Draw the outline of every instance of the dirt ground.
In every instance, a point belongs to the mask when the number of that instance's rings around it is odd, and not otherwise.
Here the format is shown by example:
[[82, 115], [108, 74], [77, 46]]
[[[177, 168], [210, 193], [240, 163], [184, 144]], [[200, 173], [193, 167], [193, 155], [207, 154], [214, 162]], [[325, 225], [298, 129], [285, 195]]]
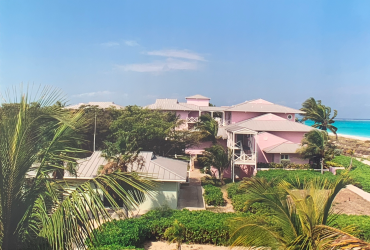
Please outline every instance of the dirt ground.
[[333, 203], [333, 207], [335, 212], [344, 214], [353, 215], [366, 215], [370, 216], [370, 202], [364, 199], [355, 193], [351, 191], [348, 189], [342, 189], [338, 194], [335, 199]]

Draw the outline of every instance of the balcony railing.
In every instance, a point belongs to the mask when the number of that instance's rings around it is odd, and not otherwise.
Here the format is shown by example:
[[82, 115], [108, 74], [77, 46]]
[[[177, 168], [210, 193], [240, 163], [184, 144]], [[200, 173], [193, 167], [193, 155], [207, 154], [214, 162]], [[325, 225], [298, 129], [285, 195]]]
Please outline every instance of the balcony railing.
[[197, 117], [187, 117], [186, 120], [187, 123], [195, 123], [199, 121], [199, 118]]
[[241, 155], [234, 155], [234, 160], [235, 164], [249, 164], [253, 163], [253, 165], [256, 161], [256, 155], [254, 154], [246, 154], [242, 153]]

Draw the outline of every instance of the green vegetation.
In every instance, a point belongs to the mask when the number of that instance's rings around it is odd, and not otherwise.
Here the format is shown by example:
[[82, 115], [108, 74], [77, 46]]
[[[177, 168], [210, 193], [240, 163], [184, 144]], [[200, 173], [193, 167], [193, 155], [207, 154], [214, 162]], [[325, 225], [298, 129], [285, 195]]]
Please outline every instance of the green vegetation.
[[223, 194], [220, 188], [212, 185], [205, 185], [204, 187], [203, 185], [204, 191], [204, 199], [207, 205], [218, 206], [225, 206], [225, 201], [223, 198]]
[[[246, 215], [238, 213], [215, 213], [208, 211], [171, 210], [165, 209], [158, 209], [149, 212], [141, 217], [127, 220], [114, 221], [108, 222], [93, 232], [97, 234], [95, 247], [101, 247], [118, 246], [126, 247], [130, 244], [135, 243], [134, 247], [141, 247], [144, 240], [166, 240], [165, 231], [173, 225], [176, 220], [185, 227], [185, 234], [183, 242], [202, 244], [228, 245], [230, 236], [228, 222], [230, 218], [241, 217]], [[124, 242], [121, 238], [125, 238]]]
[[208, 114], [204, 114], [206, 115], [201, 115], [199, 118], [199, 122], [196, 123], [196, 129], [200, 132], [201, 138], [204, 141], [211, 141], [215, 144], [217, 141], [218, 127], [218, 123]]
[[171, 243], [177, 243], [177, 250], [181, 250], [181, 244], [183, 241], [185, 237], [185, 229], [184, 225], [175, 220], [173, 226], [167, 228], [164, 234], [164, 236], [170, 244]]
[[314, 122], [314, 123], [313, 127], [318, 128], [322, 130], [327, 131], [328, 129], [332, 132], [337, 136], [337, 128], [332, 124], [336, 121], [334, 120], [337, 115], [337, 110], [334, 110], [334, 114], [331, 118], [331, 108], [323, 105], [320, 100], [317, 101], [312, 97], [308, 99], [302, 104], [302, 108], [300, 110], [306, 112], [300, 115], [304, 116], [303, 117], [302, 121], [309, 120], [310, 120]]
[[205, 148], [203, 154], [200, 158], [200, 159], [206, 167], [210, 167], [212, 166], [218, 170], [219, 178], [223, 186], [225, 184], [223, 179], [224, 173], [224, 172], [230, 165], [231, 158], [231, 154], [226, 150], [225, 150], [223, 146], [218, 144], [216, 144], [209, 148]]
[[311, 165], [309, 164], [300, 164], [289, 162], [289, 163], [285, 165], [280, 163], [271, 162], [269, 163], [264, 163], [260, 162], [258, 163], [257, 164], [257, 168], [268, 168], [281, 169], [285, 168], [292, 169], [310, 169], [311, 167]]
[[297, 151], [303, 159], [310, 159], [314, 163], [321, 168], [321, 173], [323, 173], [324, 164], [324, 160], [330, 160], [334, 157], [334, 153], [335, 145], [331, 143], [328, 139], [328, 135], [326, 131], [312, 130], [305, 135], [301, 143], [303, 145]]
[[[217, 177], [212, 177], [207, 175], [207, 176], [202, 177], [201, 180], [201, 184], [202, 186], [209, 185], [215, 186], [217, 187], [221, 187], [222, 185], [221, 180], [216, 178]], [[227, 185], [227, 183], [231, 183], [233, 181], [229, 178], [225, 178], [227, 179], [224, 179], [224, 181]]]
[[258, 171], [256, 177], [263, 178], [264, 178], [269, 181], [273, 181], [276, 183], [278, 183], [283, 180], [291, 184], [299, 187], [302, 188], [305, 181], [309, 181], [316, 178], [327, 179], [330, 181], [336, 181], [338, 177], [338, 176], [334, 175], [330, 172], [325, 172], [322, 176], [319, 171], [309, 170], [296, 170], [292, 171], [286, 170], [282, 170], [278, 170]]
[[[362, 189], [367, 192], [370, 192], [370, 166], [359, 161], [353, 158], [352, 163], [353, 167], [352, 168], [348, 174], [348, 175], [351, 179], [351, 182], [356, 186]], [[351, 161], [351, 157], [341, 155], [343, 156], [338, 156], [333, 159], [332, 161], [336, 163], [340, 164], [347, 168], [349, 167]], [[342, 171], [341, 173], [346, 173]]]
[[[0, 237], [1, 249], [9, 250], [33, 248], [60, 249], [71, 249], [73, 245], [81, 246], [86, 238], [94, 238], [92, 231], [95, 225], [101, 224], [110, 217], [105, 208], [100, 193], [96, 192], [96, 187], [101, 190], [106, 198], [112, 202], [113, 209], [118, 209], [117, 205], [107, 189], [113, 189], [126, 207], [131, 208], [141, 201], [145, 192], [154, 188], [151, 181], [141, 179], [137, 175], [119, 172], [104, 176], [99, 176], [81, 184], [76, 184], [73, 189], [61, 180], [65, 172], [75, 175], [76, 159], [86, 151], [80, 149], [82, 140], [80, 130], [85, 126], [84, 111], [72, 112], [63, 108], [57, 103], [60, 99], [59, 91], [49, 88], [44, 88], [32, 99], [25, 93], [21, 93], [19, 100], [7, 100], [10, 104], [1, 105], [0, 111], [0, 160], [1, 164], [0, 179], [1, 186], [0, 191]], [[125, 183], [125, 189], [116, 183]]]
[[369, 244], [359, 239], [352, 237], [350, 239], [342, 238], [353, 231], [353, 227], [346, 227], [341, 230], [331, 227], [335, 221], [336, 216], [331, 216], [331, 205], [336, 195], [345, 185], [341, 178], [336, 182], [331, 182], [322, 178], [317, 178], [305, 183], [303, 190], [298, 190], [288, 183], [282, 180], [277, 186], [274, 182], [258, 178], [245, 179], [241, 185], [249, 196], [249, 200], [245, 203], [246, 211], [253, 204], [258, 203], [263, 204], [272, 211], [268, 216], [262, 216], [258, 219], [251, 217], [234, 218], [230, 223], [232, 235], [231, 240], [233, 246], [250, 247], [270, 247], [274, 249], [336, 249], [347, 246], [356, 247], [369, 247]]
[[353, 231], [353, 235], [363, 240], [370, 242], [370, 216], [360, 215], [348, 215], [342, 214], [336, 216], [334, 226], [340, 229], [350, 226], [355, 226], [355, 230]]

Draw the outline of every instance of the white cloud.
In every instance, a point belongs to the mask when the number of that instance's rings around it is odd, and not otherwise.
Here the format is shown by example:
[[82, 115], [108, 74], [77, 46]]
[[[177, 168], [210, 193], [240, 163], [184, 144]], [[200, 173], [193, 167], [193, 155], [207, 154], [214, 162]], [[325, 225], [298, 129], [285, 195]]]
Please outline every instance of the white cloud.
[[121, 65], [117, 65], [116, 67], [125, 71], [144, 72], [162, 72], [178, 70], [197, 70], [199, 67], [198, 63], [193, 61], [185, 61], [169, 58], [167, 60], [163, 61], [158, 61], [149, 63], [135, 64]]
[[132, 40], [126, 40], [125, 43], [125, 45], [130, 46], [138, 46], [139, 45], [136, 41]]
[[107, 91], [96, 91], [98, 92], [93, 92], [83, 93], [75, 95], [72, 96], [75, 97], [91, 97], [100, 96], [104, 96], [108, 95], [113, 94], [113, 92]]
[[102, 46], [107, 47], [112, 47], [121, 45], [117, 42], [108, 42], [104, 43], [101, 43]]
[[171, 58], [180, 58], [192, 60], [201, 61], [206, 61], [203, 56], [200, 55], [196, 53], [185, 50], [156, 50], [158, 51], [153, 51], [147, 52], [144, 54], [155, 56], [161, 56]]

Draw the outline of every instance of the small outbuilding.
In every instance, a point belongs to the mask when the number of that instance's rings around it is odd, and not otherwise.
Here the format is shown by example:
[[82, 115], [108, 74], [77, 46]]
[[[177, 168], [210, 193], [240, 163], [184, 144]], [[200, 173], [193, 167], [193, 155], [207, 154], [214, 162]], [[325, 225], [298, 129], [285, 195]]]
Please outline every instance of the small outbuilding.
[[[139, 207], [140, 212], [145, 212], [154, 208], [163, 206], [167, 206], [173, 209], [177, 208], [180, 187], [180, 183], [183, 183], [187, 181], [188, 171], [188, 163], [184, 161], [169, 158], [165, 157], [157, 156], [152, 152], [140, 152], [139, 157], [143, 160], [139, 167], [135, 164], [128, 166], [128, 171], [134, 171], [146, 174], [155, 179], [158, 183], [155, 197], [146, 197], [146, 199]], [[108, 161], [101, 155], [102, 151], [96, 151], [89, 157], [78, 160], [77, 172], [76, 176], [65, 174], [64, 179], [73, 182], [82, 182], [97, 176], [100, 167], [108, 163]]]

